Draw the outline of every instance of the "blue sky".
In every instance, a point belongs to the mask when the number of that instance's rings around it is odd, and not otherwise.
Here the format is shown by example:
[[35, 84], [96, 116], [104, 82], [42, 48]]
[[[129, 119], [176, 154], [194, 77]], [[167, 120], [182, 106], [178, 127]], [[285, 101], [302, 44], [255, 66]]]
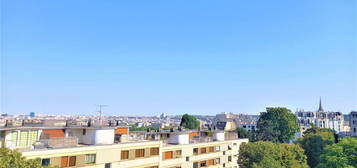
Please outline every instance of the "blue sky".
[[209, 0], [115, 1], [66, 0], [62, 1], [36, 0], [3, 0], [1, 6], [2, 27], [1, 42], [1, 82], [2, 86], [1, 99], [1, 112], [12, 114], [26, 114], [31, 111], [44, 114], [57, 114], [94, 115], [96, 110], [95, 104], [107, 104], [103, 114], [126, 115], [154, 115], [164, 112], [171, 114], [181, 114], [185, 113], [213, 115], [223, 111], [238, 113], [257, 114], [269, 106], [283, 106], [293, 109], [317, 110], [320, 95], [326, 110], [334, 110], [346, 113], [357, 109], [356, 73], [356, 0], [272, 0], [249, 0], [215, 1]]

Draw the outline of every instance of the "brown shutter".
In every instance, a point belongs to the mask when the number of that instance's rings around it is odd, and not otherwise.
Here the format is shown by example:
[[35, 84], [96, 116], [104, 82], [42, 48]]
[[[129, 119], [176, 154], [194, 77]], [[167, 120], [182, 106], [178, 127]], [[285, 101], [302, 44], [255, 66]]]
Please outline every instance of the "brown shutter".
[[171, 151], [167, 152], [164, 152], [164, 159], [169, 159], [173, 158], [173, 152]]
[[135, 156], [136, 158], [140, 157], [144, 157], [144, 149], [136, 149], [135, 152]]
[[159, 155], [159, 148], [151, 148], [150, 150], [150, 154], [151, 156], [158, 155]]
[[61, 167], [68, 167], [68, 156], [64, 156], [62, 157], [61, 158]]
[[121, 151], [121, 160], [129, 159], [129, 151], [127, 150], [125, 151]]
[[209, 152], [214, 152], [214, 147], [209, 147]]
[[70, 156], [69, 161], [69, 165], [70, 167], [75, 166], [76, 166], [76, 156]]
[[207, 161], [209, 162], [207, 164], [209, 165], [207, 166], [214, 165], [214, 160], [212, 159]]

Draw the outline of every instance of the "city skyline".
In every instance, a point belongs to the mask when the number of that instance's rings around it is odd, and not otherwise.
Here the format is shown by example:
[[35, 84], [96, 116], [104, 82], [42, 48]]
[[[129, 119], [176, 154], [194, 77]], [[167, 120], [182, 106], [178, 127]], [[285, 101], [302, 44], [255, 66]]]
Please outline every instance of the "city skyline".
[[356, 84], [356, 1], [333, 1], [326, 0], [290, 2], [282, 1], [266, 2], [262, 1], [256, 2], [228, 1], [223, 2], [207, 1], [202, 2], [196, 1], [119, 2], [111, 1], [104, 2], [70, 1], [55, 2], [45, 1], [27, 1], [15, 0], [1, 2], [2, 33], [1, 38], [1, 112], [12, 114], [27, 114], [32, 111], [41, 114], [97, 115], [95, 105], [101, 103], [110, 105], [104, 109], [104, 115], [148, 115], [161, 113], [176, 114], [214, 115], [225, 111], [234, 113], [257, 114], [271, 106], [287, 107], [293, 111], [300, 109], [311, 111], [317, 110], [320, 96], [325, 111], [339, 111], [345, 114], [357, 109]]

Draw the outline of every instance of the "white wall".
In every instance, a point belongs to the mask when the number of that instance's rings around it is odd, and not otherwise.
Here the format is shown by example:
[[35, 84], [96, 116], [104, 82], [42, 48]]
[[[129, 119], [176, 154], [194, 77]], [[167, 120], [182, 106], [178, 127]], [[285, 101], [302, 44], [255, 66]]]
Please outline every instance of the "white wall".
[[70, 136], [70, 135], [78, 137], [78, 143], [89, 144], [112, 144], [114, 143], [114, 139], [115, 133], [113, 128], [104, 129], [102, 128], [95, 129], [91, 128], [83, 128], [86, 130], [84, 135], [83, 133], [83, 129], [67, 129], [66, 132], [66, 136]]

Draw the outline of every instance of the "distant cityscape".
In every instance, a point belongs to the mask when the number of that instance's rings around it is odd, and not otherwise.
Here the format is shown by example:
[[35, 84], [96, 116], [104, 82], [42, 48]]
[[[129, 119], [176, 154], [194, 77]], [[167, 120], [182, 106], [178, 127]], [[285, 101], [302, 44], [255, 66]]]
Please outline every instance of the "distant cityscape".
[[[86, 125], [90, 122], [99, 125], [112, 125], [133, 127], [137, 128], [148, 127], [161, 129], [178, 128], [180, 124], [182, 115], [169, 115], [166, 113], [162, 113], [155, 116], [112, 116], [86, 115], [77, 116], [75, 115], [46, 115], [36, 114], [35, 112], [31, 112], [27, 115], [13, 115], [1, 114], [0, 119], [0, 127], [15, 126], [23, 126], [27, 124], [54, 122], [62, 122], [62, 126], [68, 124], [81, 126]], [[297, 137], [301, 136], [302, 132], [311, 127], [312, 124], [320, 128], [326, 128], [334, 130], [340, 137], [349, 136], [357, 136], [357, 111], [352, 111], [345, 114], [341, 112], [331, 111], [325, 111], [322, 104], [322, 100], [320, 98], [318, 109], [314, 111], [308, 111], [300, 110], [294, 111], [300, 127], [300, 133]], [[232, 131], [237, 129], [238, 127], [246, 129], [248, 131], [254, 131], [257, 129], [256, 125], [260, 115], [236, 114], [229, 112], [221, 112], [214, 116], [206, 115], [194, 115], [200, 122], [201, 128], [213, 128], [219, 130]]]
[[[236, 131], [239, 128], [249, 132], [256, 132], [260, 115], [235, 114], [230, 112], [219, 113], [214, 116], [202, 115], [193, 116], [199, 121], [199, 129], [186, 129], [182, 127], [183, 115], [169, 115], [165, 113], [154, 116], [101, 116], [42, 115], [31, 112], [27, 115], [12, 115], [2, 114], [0, 118], [0, 148], [16, 149], [28, 159], [40, 159], [40, 165], [44, 166], [73, 167], [102, 167], [106, 168], [117, 167], [135, 167], [152, 168], [165, 167], [176, 168], [191, 167], [196, 168], [212, 166], [231, 167], [238, 167], [239, 162], [238, 155], [241, 144], [248, 143], [249, 139], [240, 136]], [[357, 111], [351, 111], [348, 115], [340, 112], [324, 111], [321, 99], [317, 111], [307, 111], [299, 110], [295, 113], [300, 129], [295, 136], [295, 140], [302, 138], [305, 131], [315, 126], [319, 128], [327, 128], [333, 130], [341, 138], [348, 136], [357, 136]]]

